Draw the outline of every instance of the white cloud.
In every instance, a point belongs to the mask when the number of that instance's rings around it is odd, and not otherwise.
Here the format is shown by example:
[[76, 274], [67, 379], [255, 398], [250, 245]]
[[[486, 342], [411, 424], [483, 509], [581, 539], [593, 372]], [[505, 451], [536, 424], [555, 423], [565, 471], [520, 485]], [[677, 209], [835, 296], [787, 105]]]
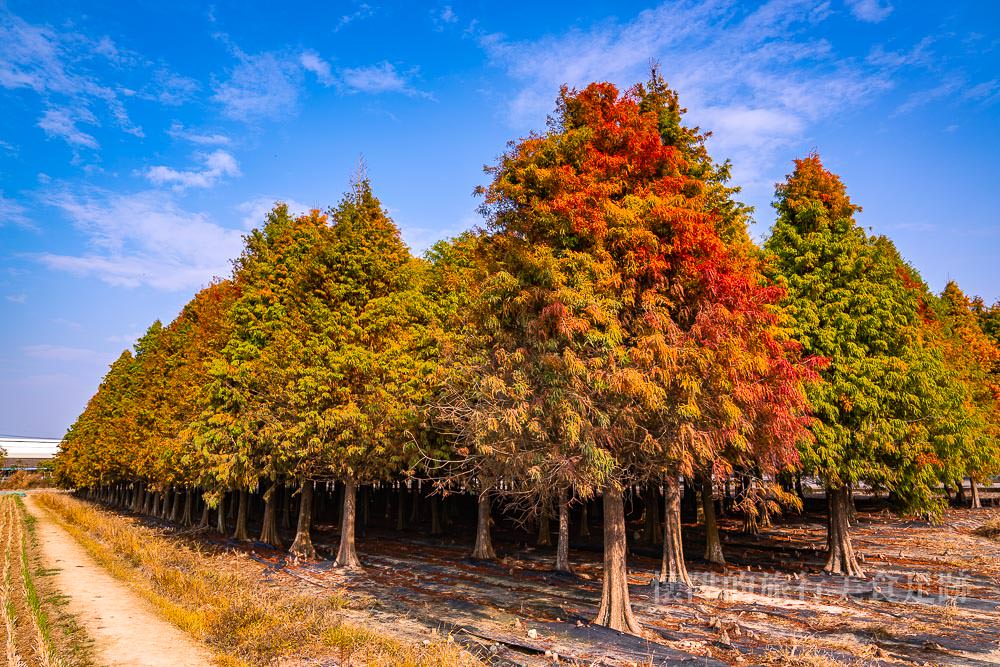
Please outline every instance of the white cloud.
[[871, 23], [879, 23], [889, 16], [893, 10], [891, 3], [880, 0], [847, 0], [847, 4], [852, 14], [859, 20]]
[[218, 150], [207, 154], [197, 154], [205, 166], [199, 170], [180, 171], [164, 166], [155, 166], [148, 169], [145, 173], [145, 177], [154, 184], [161, 185], [171, 185], [177, 190], [182, 190], [189, 187], [211, 187], [222, 178], [228, 176], [240, 176], [240, 171], [236, 159], [229, 153], [223, 150]]
[[264, 223], [268, 212], [272, 210], [277, 202], [284, 202], [288, 207], [290, 214], [297, 215], [306, 213], [315, 207], [306, 205], [291, 199], [264, 195], [260, 195], [238, 205], [236, 209], [241, 215], [242, 227], [248, 230], [261, 227]]
[[309, 50], [302, 53], [300, 57], [300, 62], [304, 69], [315, 74], [319, 82], [326, 86], [332, 85], [335, 81], [331, 69], [330, 64], [324, 60], [314, 51]]
[[106, 355], [90, 349], [48, 344], [36, 344], [22, 347], [22, 351], [25, 355], [33, 358], [63, 362], [82, 362], [103, 361]]
[[13, 199], [5, 197], [2, 190], [0, 190], [0, 227], [10, 224], [13, 225], [33, 229], [34, 227], [27, 215], [27, 209], [17, 201]]
[[[109, 37], [103, 37], [96, 40], [77, 32], [57, 30], [49, 26], [28, 23], [0, 4], [0, 88], [32, 90], [36, 93], [48, 110], [38, 125], [51, 136], [64, 139], [74, 147], [98, 148], [97, 140], [74, 126], [81, 121], [97, 124], [95, 113], [101, 109], [123, 132], [142, 137], [142, 129], [131, 121], [122, 99], [134, 93], [121, 84], [122, 77], [118, 70], [125, 68], [143, 78], [149, 77], [147, 71], [153, 72], [151, 84], [142, 84], [159, 91], [158, 96], [165, 103], [177, 103], [195, 82], [173, 74], [163, 66], [158, 68], [135, 53], [118, 47]], [[115, 70], [115, 82], [106, 85], [98, 75], [87, 69], [97, 56]]]
[[182, 140], [199, 145], [230, 145], [232, 142], [229, 137], [220, 133], [210, 133], [196, 131], [186, 128], [180, 123], [175, 121], [171, 125], [167, 132], [170, 137], [177, 140]]
[[61, 138], [71, 145], [95, 149], [100, 148], [97, 140], [91, 135], [77, 127], [78, 120], [84, 122], [93, 123], [97, 121], [88, 111], [81, 117], [72, 113], [68, 108], [51, 108], [46, 110], [37, 124], [49, 137]]
[[295, 113], [298, 103], [301, 70], [296, 63], [274, 53], [248, 54], [234, 48], [239, 63], [233, 68], [225, 81], [217, 81], [214, 87], [215, 92], [213, 99], [222, 105], [223, 114], [232, 119], [247, 122], [284, 118]]
[[338, 32], [352, 23], [356, 21], [368, 18], [374, 15], [375, 9], [366, 3], [361, 3], [353, 13], [342, 15], [334, 28], [334, 32]]
[[204, 285], [214, 277], [230, 274], [230, 261], [239, 255], [242, 247], [242, 231], [218, 225], [208, 214], [183, 210], [168, 193], [155, 191], [126, 194], [94, 191], [82, 196], [64, 192], [49, 196], [46, 203], [59, 209], [87, 236], [89, 249], [81, 255], [42, 254], [36, 258], [50, 268], [85, 276], [95, 276], [108, 284], [128, 287], [147, 286], [164, 290], [190, 290]]
[[669, 84], [680, 92], [682, 104], [690, 110], [688, 121], [714, 132], [708, 146], [719, 158], [733, 158], [736, 181], [768, 191], [773, 185], [775, 163], [779, 149], [799, 143], [819, 122], [834, 117], [842, 109], [864, 104], [874, 93], [887, 89], [891, 82], [882, 67], [838, 55], [830, 43], [816, 36], [815, 26], [830, 13], [826, 0], [773, 0], [752, 8], [732, 0], [671, 0], [622, 21], [611, 20], [530, 41], [514, 41], [497, 34], [479, 35], [480, 44], [492, 61], [520, 85], [508, 107], [509, 121], [518, 128], [539, 127], [547, 113], [551, 112], [560, 84], [581, 87], [593, 81], [610, 81], [625, 87], [646, 78], [651, 60], [658, 61]]
[[11, 294], [6, 296], [6, 300], [12, 303], [19, 304], [24, 304], [27, 302], [28, 298], [27, 294], [21, 293], [16, 294]]
[[427, 94], [415, 89], [408, 80], [408, 75], [400, 72], [389, 61], [378, 64], [353, 68], [342, 68], [339, 72], [340, 79], [344, 88], [349, 92], [355, 92], [375, 94], [392, 92], [413, 95], [427, 96]]

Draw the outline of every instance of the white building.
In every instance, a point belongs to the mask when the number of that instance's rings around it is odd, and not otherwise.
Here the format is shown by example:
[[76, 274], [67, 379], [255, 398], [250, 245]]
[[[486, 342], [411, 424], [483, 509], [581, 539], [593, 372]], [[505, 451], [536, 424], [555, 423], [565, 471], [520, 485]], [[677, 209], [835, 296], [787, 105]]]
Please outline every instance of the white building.
[[57, 439], [27, 438], [0, 436], [0, 448], [6, 452], [3, 468], [10, 468], [14, 467], [32, 469], [37, 468], [39, 463], [51, 460], [56, 454], [61, 441]]

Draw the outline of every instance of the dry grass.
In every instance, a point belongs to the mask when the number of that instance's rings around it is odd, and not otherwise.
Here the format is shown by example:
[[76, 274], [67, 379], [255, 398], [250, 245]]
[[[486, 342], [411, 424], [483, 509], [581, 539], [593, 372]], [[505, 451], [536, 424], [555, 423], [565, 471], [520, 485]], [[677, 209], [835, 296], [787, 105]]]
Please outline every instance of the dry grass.
[[23, 470], [18, 470], [6, 478], [0, 481], [0, 490], [22, 490], [44, 488], [48, 488], [53, 486], [49, 479], [40, 473], [36, 472], [30, 472]]
[[476, 659], [454, 646], [441, 643], [415, 647], [344, 622], [338, 612], [346, 601], [335, 594], [309, 595], [285, 592], [262, 583], [258, 573], [237, 555], [211, 553], [166, 537], [154, 530], [63, 494], [44, 493], [37, 496], [38, 502], [107, 569], [152, 603], [167, 619], [213, 649], [222, 665], [268, 665], [293, 657], [297, 659], [336, 657], [344, 665], [476, 665]]
[[973, 532], [977, 535], [1000, 541], [1000, 519], [994, 519], [977, 528]]
[[0, 498], [0, 538], [4, 551], [0, 576], [0, 603], [4, 609], [5, 649], [7, 665], [38, 665], [44, 667], [81, 666], [91, 665], [90, 642], [72, 618], [60, 612], [58, 596], [47, 594], [44, 586], [41, 594], [36, 584], [36, 543], [33, 520], [26, 512], [20, 497], [9, 496]]

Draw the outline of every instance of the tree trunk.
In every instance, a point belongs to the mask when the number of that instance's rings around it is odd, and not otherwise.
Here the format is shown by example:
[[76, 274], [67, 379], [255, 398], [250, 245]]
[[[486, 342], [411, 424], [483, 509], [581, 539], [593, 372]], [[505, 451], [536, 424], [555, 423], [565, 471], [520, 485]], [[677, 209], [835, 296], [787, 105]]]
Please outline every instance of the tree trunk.
[[144, 491], [142, 485], [137, 485], [133, 492], [131, 510], [134, 513], [139, 513], [143, 506], [143, 499]]
[[208, 529], [210, 525], [210, 508], [207, 502], [203, 504], [203, 506], [201, 518], [197, 527], [199, 530]]
[[225, 535], [227, 531], [226, 512], [226, 498], [228, 494], [224, 492], [221, 496], [219, 502], [217, 509], [216, 531], [221, 535]]
[[174, 490], [174, 497], [170, 519], [173, 523], [181, 523], [182, 505], [182, 500], [184, 497], [179, 490]]
[[581, 507], [580, 518], [580, 525], [578, 534], [581, 539], [585, 539], [590, 537], [588, 508], [589, 504], [589, 500], [584, 500]]
[[966, 498], [965, 490], [964, 485], [964, 479], [960, 478], [956, 480], [956, 503], [960, 505], [964, 505]]
[[547, 547], [552, 545], [551, 538], [551, 530], [549, 516], [549, 508], [547, 500], [541, 507], [538, 518], [538, 530], [536, 546]]
[[305, 479], [300, 482], [300, 498], [295, 540], [289, 550], [290, 554], [299, 559], [312, 560], [316, 558], [316, 553], [311, 538], [313, 484], [311, 480]]
[[664, 534], [661, 569], [659, 580], [662, 583], [682, 583], [690, 587], [691, 582], [686, 569], [683, 552], [681, 528], [681, 492], [677, 476], [673, 474], [667, 474], [665, 482], [665, 503]]
[[643, 497], [645, 508], [643, 538], [645, 544], [650, 545], [657, 545], [661, 543], [662, 539], [661, 523], [658, 498], [659, 492], [656, 484], [649, 483], [646, 487]]
[[795, 491], [797, 495], [800, 499], [805, 500], [804, 490], [802, 482], [802, 477], [801, 473], [796, 473], [795, 480]]
[[361, 569], [361, 563], [357, 555], [355, 538], [357, 484], [354, 480], [347, 480], [343, 487], [343, 502], [340, 545], [334, 565], [350, 570]]
[[476, 539], [471, 558], [488, 561], [496, 559], [496, 554], [493, 547], [491, 535], [491, 506], [490, 489], [482, 489], [479, 494], [478, 498]]
[[431, 497], [430, 501], [431, 507], [431, 527], [430, 534], [433, 536], [438, 536], [444, 533], [441, 520], [440, 496], [436, 495]]
[[701, 478], [702, 484], [701, 494], [706, 534], [706, 548], [704, 557], [707, 561], [721, 565], [725, 565], [725, 560], [721, 544], [715, 508], [712, 473], [710, 469], [704, 472]]
[[641, 628], [632, 611], [628, 586], [627, 560], [627, 540], [622, 491], [608, 487], [603, 493], [604, 568], [601, 601], [594, 623], [621, 632], [637, 635], [641, 634]]
[[157, 492], [152, 493], [152, 501], [149, 510], [147, 514], [155, 519], [159, 514], [160, 502], [162, 493]]
[[180, 518], [181, 524], [185, 527], [191, 527], [193, 520], [193, 496], [191, 488], [185, 489], [183, 509]]
[[975, 479], [970, 477], [971, 497], [971, 509], [981, 509], [982, 505], [978, 487], [977, 483]]
[[568, 490], [564, 487], [559, 490], [558, 502], [559, 520], [558, 540], [557, 543], [555, 571], [565, 573], [572, 573], [572, 568], [569, 559], [569, 546], [570, 524]]
[[856, 558], [850, 538], [848, 518], [849, 506], [848, 488], [843, 486], [838, 489], [827, 488], [828, 508], [828, 558], [823, 570], [829, 573], [863, 578], [864, 574]]
[[283, 544], [278, 533], [278, 528], [277, 523], [279, 483], [274, 480], [263, 496], [265, 504], [262, 521], [262, 526], [259, 541], [277, 548], [283, 548]]
[[291, 497], [292, 493], [291, 488], [287, 485], [282, 485], [282, 502], [281, 523], [281, 527], [285, 529], [291, 529]]
[[402, 531], [405, 524], [405, 503], [406, 493], [402, 487], [400, 487], [397, 500], [396, 523], [396, 531]]
[[244, 490], [239, 490], [238, 508], [235, 527], [233, 535], [233, 539], [243, 541], [247, 541], [250, 539], [247, 529], [248, 500], [248, 492]]

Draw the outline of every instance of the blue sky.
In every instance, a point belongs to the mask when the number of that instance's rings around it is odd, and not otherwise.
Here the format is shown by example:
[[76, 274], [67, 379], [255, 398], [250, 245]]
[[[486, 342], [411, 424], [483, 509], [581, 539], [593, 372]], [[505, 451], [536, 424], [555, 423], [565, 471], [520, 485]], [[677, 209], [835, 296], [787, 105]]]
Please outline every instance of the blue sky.
[[278, 198], [299, 210], [335, 204], [363, 153], [377, 192], [416, 251], [478, 223], [472, 189], [485, 180], [481, 169], [503, 150], [506, 142], [543, 126], [560, 84], [607, 80], [626, 85], [642, 79], [650, 59], [657, 59], [696, 123], [714, 132], [710, 147], [716, 158], [731, 158], [748, 202], [757, 207], [754, 236], [762, 239], [774, 218], [770, 206], [774, 183], [790, 170], [791, 159], [817, 149], [863, 207], [862, 224], [890, 236], [936, 291], [950, 278], [990, 302], [999, 299], [1000, 222], [995, 204], [1000, 146], [1000, 11], [994, 2], [927, 3], [878, 0], [795, 0], [638, 3], [463, 3], [395, 6], [370, 2], [319, 3], [311, 9], [296, 3], [97, 3], [0, 1], [0, 433], [59, 437], [87, 402], [111, 360], [157, 317], [167, 322], [212, 275], [226, 275], [244, 234]]

